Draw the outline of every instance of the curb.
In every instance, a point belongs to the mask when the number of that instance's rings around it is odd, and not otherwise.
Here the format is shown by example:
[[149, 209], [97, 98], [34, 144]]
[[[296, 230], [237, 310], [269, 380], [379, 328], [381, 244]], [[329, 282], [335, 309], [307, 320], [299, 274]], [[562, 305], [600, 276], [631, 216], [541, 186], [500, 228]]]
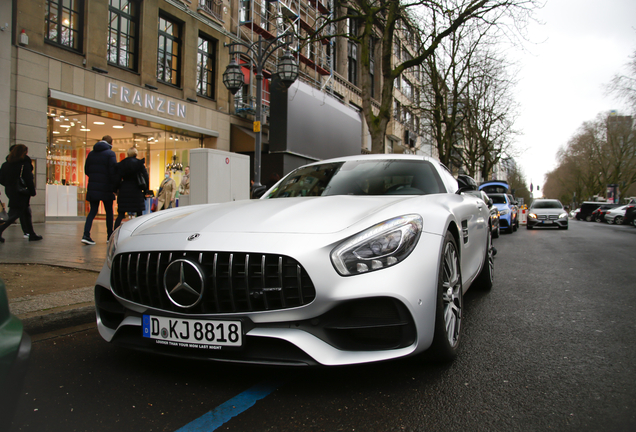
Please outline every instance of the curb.
[[65, 328], [93, 322], [96, 322], [96, 315], [94, 303], [93, 305], [77, 307], [71, 309], [31, 316], [18, 315], [22, 322], [25, 332], [31, 335], [35, 335], [59, 330]]

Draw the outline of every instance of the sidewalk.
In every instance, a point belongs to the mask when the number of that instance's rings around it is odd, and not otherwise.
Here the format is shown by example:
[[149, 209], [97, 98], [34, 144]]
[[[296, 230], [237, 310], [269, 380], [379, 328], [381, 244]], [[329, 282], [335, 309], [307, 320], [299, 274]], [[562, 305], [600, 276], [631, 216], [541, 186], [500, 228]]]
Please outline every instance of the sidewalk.
[[[105, 262], [107, 245], [105, 224], [103, 220], [95, 220], [90, 235], [97, 243], [91, 246], [81, 243], [84, 221], [34, 223], [35, 232], [44, 237], [42, 241], [30, 242], [24, 238], [19, 223], [9, 227], [3, 234], [6, 243], [0, 245], [0, 264], [40, 264], [72, 268], [99, 272]], [[94, 286], [78, 287], [69, 286], [66, 290], [55, 290], [48, 287], [38, 287], [38, 295], [27, 295], [30, 291], [27, 280], [24, 287], [24, 293], [20, 292], [17, 297], [9, 299], [10, 311], [22, 320], [27, 333], [34, 334], [51, 331], [70, 326], [94, 322], [95, 318], [94, 295]]]

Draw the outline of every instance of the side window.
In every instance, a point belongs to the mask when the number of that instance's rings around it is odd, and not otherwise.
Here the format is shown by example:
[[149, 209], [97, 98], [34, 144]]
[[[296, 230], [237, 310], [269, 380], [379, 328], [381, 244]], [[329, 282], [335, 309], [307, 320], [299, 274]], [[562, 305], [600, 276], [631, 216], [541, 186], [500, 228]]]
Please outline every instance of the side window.
[[46, 0], [45, 7], [45, 41], [73, 50], [77, 52], [82, 52], [83, 16], [84, 4], [83, 0]]

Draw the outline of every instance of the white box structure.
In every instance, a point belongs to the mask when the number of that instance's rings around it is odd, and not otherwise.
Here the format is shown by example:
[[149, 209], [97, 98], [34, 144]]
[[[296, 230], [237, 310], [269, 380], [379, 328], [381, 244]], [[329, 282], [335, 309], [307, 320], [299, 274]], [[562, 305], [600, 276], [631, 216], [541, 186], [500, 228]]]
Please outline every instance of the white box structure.
[[212, 203], [218, 203], [250, 199], [250, 156], [213, 149], [198, 148], [190, 150], [190, 190], [189, 205]]

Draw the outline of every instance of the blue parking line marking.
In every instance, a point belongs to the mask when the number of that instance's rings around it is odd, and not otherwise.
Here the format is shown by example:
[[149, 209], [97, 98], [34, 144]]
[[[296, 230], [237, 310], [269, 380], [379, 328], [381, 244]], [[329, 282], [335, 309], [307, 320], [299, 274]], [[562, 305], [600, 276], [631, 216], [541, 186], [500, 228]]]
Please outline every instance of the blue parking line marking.
[[233, 398], [218, 406], [218, 407], [179, 429], [174, 432], [192, 432], [199, 431], [212, 432], [234, 417], [245, 411], [254, 405], [257, 401], [266, 397], [278, 388], [281, 383], [269, 382], [264, 382], [254, 386]]

